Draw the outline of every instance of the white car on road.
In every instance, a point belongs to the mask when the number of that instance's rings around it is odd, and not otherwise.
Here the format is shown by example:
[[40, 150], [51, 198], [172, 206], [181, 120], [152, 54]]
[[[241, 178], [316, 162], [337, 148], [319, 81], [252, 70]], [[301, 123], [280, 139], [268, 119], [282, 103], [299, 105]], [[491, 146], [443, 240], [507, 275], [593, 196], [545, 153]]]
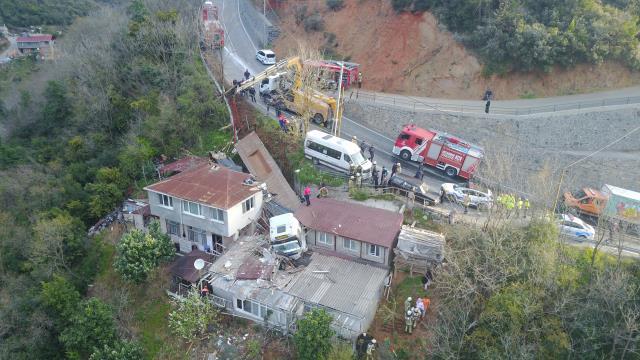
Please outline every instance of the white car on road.
[[591, 225], [587, 224], [582, 220], [572, 215], [568, 214], [563, 214], [558, 216], [558, 221], [557, 221], [559, 229], [561, 235], [565, 235], [581, 241], [586, 240], [594, 240], [595, 234], [595, 230]]
[[445, 183], [441, 185], [441, 192], [444, 193], [444, 198], [450, 200], [448, 201], [463, 203], [465, 196], [469, 195], [469, 206], [479, 209], [487, 209], [491, 208], [493, 204], [493, 200], [491, 191], [484, 192], [460, 186], [453, 183]]
[[265, 65], [274, 65], [276, 62], [276, 58], [275, 53], [271, 50], [261, 49], [263, 50], [258, 50], [256, 54], [256, 59]]

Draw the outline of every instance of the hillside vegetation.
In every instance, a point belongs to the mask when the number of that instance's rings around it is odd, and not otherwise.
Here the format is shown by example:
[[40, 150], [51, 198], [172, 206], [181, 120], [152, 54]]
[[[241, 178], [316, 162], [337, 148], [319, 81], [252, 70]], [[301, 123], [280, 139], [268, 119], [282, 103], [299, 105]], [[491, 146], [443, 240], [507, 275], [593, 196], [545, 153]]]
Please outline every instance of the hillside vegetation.
[[4, 23], [9, 26], [18, 27], [25, 27], [35, 25], [69, 25], [76, 17], [86, 15], [96, 4], [91, 0], [0, 0], [0, 23]]
[[392, 0], [393, 7], [398, 11], [432, 11], [453, 33], [458, 33], [465, 44], [476, 50], [483, 60], [486, 73], [504, 73], [511, 70], [526, 71], [537, 69], [548, 71], [555, 65], [570, 67], [580, 63], [601, 63], [605, 60], [618, 60], [635, 70], [640, 69], [639, 26], [640, 3], [633, 0], [571, 0], [565, 1], [541, 0]]
[[[152, 159], [163, 153], [171, 158], [189, 151], [198, 154], [214, 149], [218, 129], [227, 123], [226, 109], [216, 98], [197, 51], [196, 5], [188, 1], [135, 1], [123, 9], [106, 7], [88, 17], [76, 19], [59, 45], [62, 56], [56, 63], [37, 63], [28, 57], [15, 61], [0, 70], [0, 97], [6, 99], [18, 97], [17, 103], [0, 105], [0, 126], [3, 135], [0, 144], [0, 256], [0, 359], [61, 358], [86, 358], [97, 352], [94, 358], [101, 359], [115, 348], [125, 355], [118, 358], [139, 359], [141, 347], [131, 342], [132, 330], [124, 325], [133, 318], [122, 313], [130, 302], [129, 288], [124, 285], [108, 295], [118, 299], [114, 302], [86, 296], [97, 274], [111, 267], [113, 246], [86, 235], [88, 227], [119, 205], [123, 199], [153, 180], [154, 168]], [[53, 79], [43, 84], [40, 79]]]

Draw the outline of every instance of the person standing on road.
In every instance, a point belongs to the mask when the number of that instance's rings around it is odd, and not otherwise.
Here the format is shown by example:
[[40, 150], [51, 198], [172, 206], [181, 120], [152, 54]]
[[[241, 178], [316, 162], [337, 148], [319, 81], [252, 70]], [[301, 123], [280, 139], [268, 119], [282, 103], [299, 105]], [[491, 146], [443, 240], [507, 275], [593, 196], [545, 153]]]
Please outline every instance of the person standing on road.
[[375, 161], [373, 162], [372, 171], [372, 178], [374, 185], [374, 189], [378, 189], [379, 182], [377, 166]]
[[468, 214], [468, 210], [470, 203], [470, 198], [469, 194], [465, 194], [463, 201], [464, 210], [464, 214]]
[[357, 145], [359, 145], [358, 142], [357, 138], [354, 134], [354, 136], [352, 136], [351, 142]]
[[524, 203], [524, 218], [526, 218], [530, 208], [530, 203], [528, 198], [525, 198]]
[[255, 103], [256, 103], [255, 92], [255, 88], [251, 87], [250, 89], [249, 87], [249, 94], [252, 102]]
[[386, 182], [386, 178], [388, 174], [388, 170], [383, 166], [381, 172], [380, 182], [380, 186], [385, 186]]
[[366, 140], [362, 140], [359, 146], [360, 146], [361, 153], [364, 157], [365, 155], [365, 150], [366, 150], [368, 146], [366, 142], [364, 141]]
[[309, 185], [307, 185], [304, 190], [304, 197], [306, 202], [306, 206], [310, 206], [310, 201], [311, 189]]
[[245, 80], [248, 80], [250, 76], [250, 73], [248, 69], [246, 69], [244, 73]]
[[373, 145], [370, 145], [368, 150], [370, 155], [370, 161], [373, 161], [374, 157], [375, 149]]
[[362, 72], [359, 72], [357, 78], [358, 87], [359, 89], [361, 88], [363, 79]]

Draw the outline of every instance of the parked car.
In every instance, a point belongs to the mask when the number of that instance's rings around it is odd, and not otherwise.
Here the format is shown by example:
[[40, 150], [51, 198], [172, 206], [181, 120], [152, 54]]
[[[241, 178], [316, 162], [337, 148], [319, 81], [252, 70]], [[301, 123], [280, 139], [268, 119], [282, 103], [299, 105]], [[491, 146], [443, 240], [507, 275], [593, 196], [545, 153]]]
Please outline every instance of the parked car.
[[595, 236], [595, 230], [591, 225], [587, 224], [582, 220], [572, 215], [568, 214], [562, 214], [558, 216], [557, 224], [558, 223], [560, 234], [566, 235], [575, 239], [583, 241], [586, 240], [593, 240]]
[[256, 54], [256, 59], [265, 65], [274, 65], [276, 62], [276, 58], [275, 54], [272, 50], [268, 50], [264, 49], [262, 50], [258, 50]]
[[396, 175], [395, 175], [388, 179], [387, 186], [392, 187], [412, 192], [415, 194], [416, 199], [420, 199], [424, 201], [428, 205], [434, 205], [440, 203], [439, 197], [433, 194], [429, 193], [425, 186], [417, 186], [411, 183]]
[[492, 207], [493, 203], [492, 192], [488, 190], [484, 192], [460, 186], [453, 183], [445, 183], [441, 185], [441, 190], [444, 194], [444, 197], [450, 201], [463, 203], [466, 194], [469, 196], [469, 206], [479, 209], [488, 209]]

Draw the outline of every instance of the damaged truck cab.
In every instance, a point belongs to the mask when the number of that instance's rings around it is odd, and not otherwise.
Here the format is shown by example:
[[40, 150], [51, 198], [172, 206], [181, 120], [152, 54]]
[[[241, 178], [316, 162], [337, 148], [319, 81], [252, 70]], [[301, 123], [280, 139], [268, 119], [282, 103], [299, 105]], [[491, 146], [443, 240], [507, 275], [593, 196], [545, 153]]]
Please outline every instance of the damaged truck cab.
[[269, 218], [270, 228], [270, 241], [272, 249], [278, 254], [288, 257], [294, 260], [300, 258], [302, 254], [307, 250], [307, 245], [303, 230], [298, 220], [294, 217], [292, 213], [288, 213]]

